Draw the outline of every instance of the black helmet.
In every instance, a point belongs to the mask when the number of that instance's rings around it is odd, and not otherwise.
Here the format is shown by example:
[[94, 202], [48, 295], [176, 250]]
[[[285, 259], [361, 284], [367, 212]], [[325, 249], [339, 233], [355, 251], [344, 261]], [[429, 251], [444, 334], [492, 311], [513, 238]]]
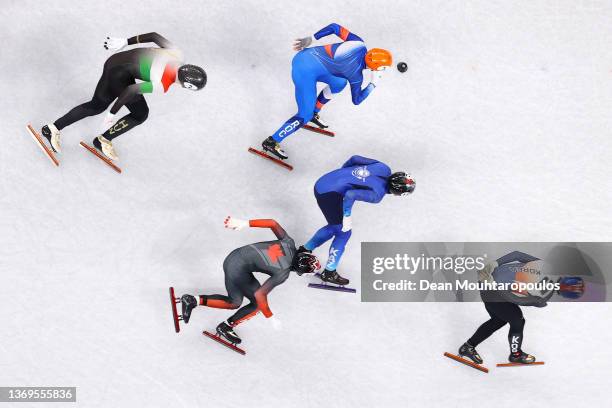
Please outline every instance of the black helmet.
[[294, 256], [292, 268], [299, 276], [305, 273], [313, 273], [317, 271], [321, 266], [319, 261], [316, 256], [310, 253], [306, 252], [299, 252]]
[[399, 196], [410, 194], [413, 192], [416, 186], [416, 183], [413, 177], [404, 172], [395, 172], [390, 176], [388, 180], [388, 184], [389, 192], [394, 195]]
[[178, 71], [178, 78], [180, 82], [183, 87], [188, 87], [184, 84], [189, 84], [193, 86], [197, 90], [201, 90], [206, 84], [207, 80], [207, 76], [205, 71], [201, 67], [194, 65], [187, 64], [181, 66]]

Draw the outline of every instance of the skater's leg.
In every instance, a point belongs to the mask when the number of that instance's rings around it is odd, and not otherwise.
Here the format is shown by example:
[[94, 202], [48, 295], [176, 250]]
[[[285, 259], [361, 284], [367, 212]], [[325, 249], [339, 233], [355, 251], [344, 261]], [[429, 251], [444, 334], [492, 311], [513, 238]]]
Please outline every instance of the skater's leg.
[[319, 94], [316, 103], [315, 107], [314, 112], [317, 113], [321, 110], [324, 105], [332, 99], [334, 95], [342, 91], [345, 87], [348, 81], [346, 79], [338, 77], [329, 74], [321, 78], [318, 78], [319, 81], [328, 84]]
[[242, 270], [244, 267], [241, 257], [234, 251], [229, 254], [224, 261], [223, 267], [225, 278], [225, 284], [228, 296], [218, 294], [210, 295], [199, 295], [199, 305], [215, 308], [226, 309], [236, 309], [241, 305], [243, 298], [243, 294], [241, 288], [241, 282], [246, 274]]
[[249, 319], [257, 314], [259, 310], [258, 309], [255, 293], [260, 289], [260, 284], [254, 276], [250, 274], [248, 279], [242, 280], [240, 283], [240, 287], [241, 293], [251, 302], [241, 308], [226, 321], [233, 327]]
[[473, 335], [467, 342], [471, 346], [475, 347], [485, 340], [502, 327], [507, 323], [506, 321], [497, 316], [498, 303], [494, 302], [484, 302], [485, 307], [491, 318], [480, 326]]
[[213, 308], [226, 309], [236, 309], [240, 306], [242, 298], [239, 300], [225, 295], [216, 294], [212, 295], [199, 295], [199, 305]]
[[331, 225], [326, 225], [318, 230], [308, 242], [304, 244], [304, 248], [311, 251], [317, 248], [326, 242], [334, 236], [334, 229]]
[[525, 320], [523, 316], [522, 311], [518, 305], [511, 303], [502, 303], [503, 307], [499, 312], [501, 317], [509, 323], [510, 327], [508, 335], [509, 346], [511, 353], [519, 353], [522, 351], [523, 331], [525, 323]]
[[99, 80], [91, 100], [80, 105], [72, 109], [66, 114], [54, 122], [55, 127], [60, 130], [86, 117], [97, 115], [105, 111], [110, 104], [116, 98], [112, 93], [109, 76], [105, 68], [104, 72]]
[[273, 140], [279, 143], [292, 134], [311, 119], [313, 115], [317, 96], [316, 91], [316, 79], [322, 67], [315, 57], [305, 50], [300, 52], [294, 57], [292, 65], [292, 78], [295, 89], [295, 97], [298, 108], [298, 112], [284, 123], [272, 136]]
[[535, 357], [522, 351], [523, 333], [525, 322], [522, 311], [518, 305], [508, 302], [502, 302], [500, 303], [496, 303], [496, 313], [499, 318], [509, 323], [510, 327], [508, 337], [510, 352], [509, 361], [513, 363], [529, 364], [535, 361]]
[[328, 225], [318, 230], [315, 234], [304, 246], [307, 250], [313, 250], [329, 240], [337, 233], [337, 225], [341, 224], [343, 216], [342, 211], [342, 207], [343, 199], [342, 195], [336, 192], [331, 192], [320, 194], [315, 190], [314, 194], [318, 205], [325, 218], [328, 223]]
[[108, 140], [112, 140], [136, 126], [142, 123], [147, 119], [149, 111], [147, 103], [142, 95], [138, 95], [134, 101], [126, 104], [126, 107], [129, 109], [130, 113], [122, 118], [118, 121], [102, 135], [102, 136]]
[[352, 230], [342, 232], [342, 224], [331, 226], [334, 231], [335, 236], [330, 247], [328, 259], [325, 270], [330, 271], [335, 271], [343, 255], [346, 246], [352, 234]]

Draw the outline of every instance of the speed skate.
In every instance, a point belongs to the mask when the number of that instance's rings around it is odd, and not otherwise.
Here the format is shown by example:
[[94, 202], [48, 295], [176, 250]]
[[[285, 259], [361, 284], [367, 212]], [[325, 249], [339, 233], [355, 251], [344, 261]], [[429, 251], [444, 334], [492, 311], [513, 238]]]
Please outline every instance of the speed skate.
[[306, 124], [301, 127], [312, 132], [318, 133], [326, 136], [333, 137], [335, 136], [335, 132], [329, 131], [319, 127]]
[[536, 362], [528, 363], [515, 363], [511, 362], [505, 363], [499, 363], [498, 362], [497, 367], [510, 367], [527, 366], [544, 365], [545, 363], [541, 361], [534, 361]]
[[479, 364], [477, 364], [469, 360], [453, 354], [446, 352], [443, 355], [451, 359], [461, 363], [485, 373], [489, 372], [488, 368], [485, 367]]
[[33, 139], [49, 159], [55, 166], [59, 166], [59, 162], [52, 150], [44, 141], [42, 136], [29, 124], [26, 127], [26, 129]]
[[99, 150], [91, 146], [83, 141], [81, 141], [80, 146], [91, 153], [98, 158], [115, 171], [122, 174], [122, 170], [109, 159], [102, 154]]
[[289, 164], [284, 162], [283, 160], [273, 157], [267, 153], [249, 146], [248, 151], [251, 153], [268, 160], [290, 171], [294, 170], [293, 169], [293, 166]]
[[181, 314], [180, 316], [177, 311], [177, 305], [181, 302], [180, 298], [175, 297], [174, 288], [170, 286], [169, 290], [171, 306], [173, 321], [176, 334], [180, 332], [180, 321], [184, 320], [183, 319]]
[[240, 348], [221, 337], [219, 334], [213, 334], [207, 331], [203, 331], [203, 335], [213, 340], [234, 351], [242, 355], [246, 355], [246, 351]]
[[330, 283], [324, 282], [326, 281], [321, 280], [321, 274], [316, 272], [315, 276], [320, 279], [322, 283], [309, 283], [307, 287], [318, 289], [351, 293], [356, 293], [356, 289]]

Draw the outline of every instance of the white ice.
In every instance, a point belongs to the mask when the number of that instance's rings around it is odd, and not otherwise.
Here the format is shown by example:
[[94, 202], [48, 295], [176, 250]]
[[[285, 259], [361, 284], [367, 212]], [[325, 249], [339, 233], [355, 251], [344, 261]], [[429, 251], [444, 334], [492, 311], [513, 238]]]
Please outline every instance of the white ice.
[[[272, 236], [265, 230], [235, 232], [222, 229], [223, 217], [274, 217], [302, 243], [324, 222], [311, 193], [314, 180], [355, 153], [376, 158], [415, 175], [419, 187], [409, 199], [388, 198], [380, 205], [356, 205], [353, 236], [340, 270], [359, 285], [360, 241], [611, 241], [612, 6], [608, 0], [462, 1], [148, 1], [60, 1], [4, 0], [0, 9], [1, 128], [0, 167], [0, 353], [0, 385], [78, 386], [78, 407], [227, 407], [518, 406], [603, 406], [608, 403], [604, 387], [612, 370], [609, 304], [551, 305], [545, 309], [526, 309], [525, 350], [547, 362], [543, 367], [492, 370], [488, 376], [441, 357], [444, 351], [454, 352], [487, 316], [481, 304], [364, 304], [358, 296], [306, 289], [308, 278], [294, 276], [270, 295], [270, 306], [283, 325], [279, 331], [260, 315], [237, 328], [248, 354], [244, 357], [218, 346], [200, 334], [228, 316], [228, 311], [199, 308], [179, 336], [172, 329], [167, 288], [173, 284], [179, 294], [223, 292], [222, 260], [232, 248]], [[148, 121], [116, 141], [124, 173], [119, 176], [77, 145], [96, 136], [103, 116], [84, 120], [64, 130], [60, 168], [53, 168], [24, 131], [28, 121], [38, 128], [90, 98], [108, 52], [101, 47], [105, 36], [130, 36], [151, 31], [159, 32], [184, 49], [187, 61], [205, 66], [210, 82], [200, 94], [174, 89], [167, 95], [147, 98], [151, 111]], [[292, 39], [311, 34], [331, 22], [338, 22], [363, 37], [368, 46], [388, 48], [410, 67], [404, 75], [392, 69], [362, 106], [352, 106], [348, 90], [326, 106], [322, 116], [338, 134], [334, 140], [301, 130], [284, 143], [296, 169], [292, 174], [246, 153], [247, 146], [257, 144], [296, 111], [290, 73]], [[505, 328], [478, 348], [490, 367], [508, 356]]]

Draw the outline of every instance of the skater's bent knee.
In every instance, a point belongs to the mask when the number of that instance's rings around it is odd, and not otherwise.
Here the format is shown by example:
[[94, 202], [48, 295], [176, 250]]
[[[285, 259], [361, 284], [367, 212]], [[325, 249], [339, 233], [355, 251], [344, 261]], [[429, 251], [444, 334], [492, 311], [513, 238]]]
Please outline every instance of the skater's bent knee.
[[132, 115], [134, 118], [139, 124], [144, 122], [148, 117], [149, 111], [149, 109], [147, 109], [135, 113], [133, 112], [132, 111]]

